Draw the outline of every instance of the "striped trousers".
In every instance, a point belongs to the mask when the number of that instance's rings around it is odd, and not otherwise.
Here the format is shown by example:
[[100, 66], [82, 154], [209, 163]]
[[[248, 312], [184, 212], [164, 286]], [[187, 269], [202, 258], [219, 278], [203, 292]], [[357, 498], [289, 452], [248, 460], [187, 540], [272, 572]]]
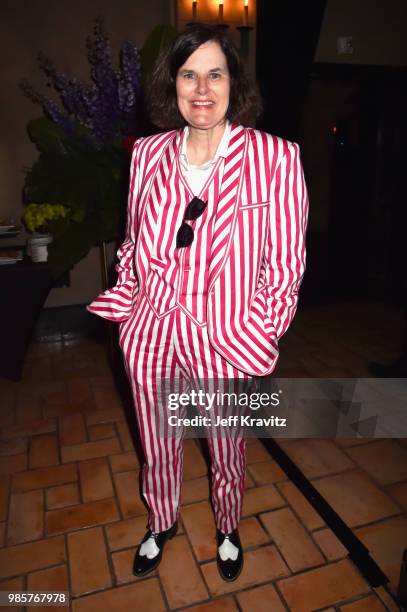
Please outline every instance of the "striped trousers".
[[[179, 307], [161, 318], [157, 318], [146, 297], [142, 295], [136, 309], [129, 319], [119, 324], [119, 342], [131, 388], [145, 460], [142, 470], [142, 492], [150, 511], [149, 524], [152, 531], [159, 532], [169, 529], [178, 517], [183, 465], [183, 449], [184, 427], [178, 427], [175, 435], [173, 429], [166, 435], [166, 428], [162, 421], [168, 410], [164, 403], [168, 389], [182, 391], [195, 387], [198, 381], [211, 381], [231, 379], [252, 379], [249, 375], [233, 367], [213, 349], [208, 340], [207, 327], [198, 327]], [[211, 481], [212, 501], [217, 527], [225, 534], [237, 527], [241, 514], [246, 466], [245, 438], [240, 435], [207, 435], [211, 460]]]

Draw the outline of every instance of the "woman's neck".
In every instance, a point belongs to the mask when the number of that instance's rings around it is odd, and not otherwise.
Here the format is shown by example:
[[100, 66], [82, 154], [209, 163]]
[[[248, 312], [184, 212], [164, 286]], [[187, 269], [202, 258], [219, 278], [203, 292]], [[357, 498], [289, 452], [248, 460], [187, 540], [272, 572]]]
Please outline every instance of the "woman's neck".
[[187, 145], [187, 156], [189, 164], [197, 165], [201, 165], [213, 158], [216, 152], [223, 135], [226, 128], [226, 120], [224, 120], [212, 128], [208, 129], [201, 129], [189, 126], [189, 134], [186, 145]]

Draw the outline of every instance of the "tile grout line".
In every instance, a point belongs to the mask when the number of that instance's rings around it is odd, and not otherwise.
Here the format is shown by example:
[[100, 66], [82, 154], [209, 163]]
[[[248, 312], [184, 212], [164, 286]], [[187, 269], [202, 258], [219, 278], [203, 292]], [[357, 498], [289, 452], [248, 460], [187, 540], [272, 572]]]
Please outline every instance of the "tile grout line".
[[[374, 588], [363, 574], [360, 566], [364, 567], [366, 574], [370, 574], [371, 580], [375, 582], [380, 581], [382, 585], [388, 583], [388, 578], [370, 555], [368, 549], [358, 537], [353, 533], [342, 519], [327, 502], [291, 459], [278, 444], [274, 442], [275, 452], [277, 452], [282, 462], [286, 464], [287, 469], [291, 474], [291, 478], [302, 493], [301, 489], [296, 481], [300, 482], [302, 487], [310, 490], [316, 504], [322, 507], [323, 512], [327, 513], [330, 520], [327, 525], [332, 528], [334, 524], [339, 532], [348, 540], [349, 548], [335, 532], [335, 534], [348, 551], [348, 558], [357, 568], [371, 588]], [[265, 445], [271, 454], [272, 441], [270, 441]], [[392, 598], [397, 602], [397, 594]], [[354, 561], [352, 558], [353, 553]]]

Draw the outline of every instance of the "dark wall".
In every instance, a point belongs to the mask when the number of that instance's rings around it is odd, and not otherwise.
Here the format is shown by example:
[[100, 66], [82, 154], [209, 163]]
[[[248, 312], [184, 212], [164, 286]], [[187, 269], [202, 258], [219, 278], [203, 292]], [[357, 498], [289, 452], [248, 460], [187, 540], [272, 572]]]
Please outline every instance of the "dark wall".
[[294, 1], [283, 2], [275, 0], [258, 0], [257, 7], [256, 59], [257, 63], [256, 71], [259, 87], [264, 100], [264, 114], [257, 123], [259, 128], [291, 140], [296, 140], [309, 75], [316, 51], [326, 0], [316, 0], [312, 2]]

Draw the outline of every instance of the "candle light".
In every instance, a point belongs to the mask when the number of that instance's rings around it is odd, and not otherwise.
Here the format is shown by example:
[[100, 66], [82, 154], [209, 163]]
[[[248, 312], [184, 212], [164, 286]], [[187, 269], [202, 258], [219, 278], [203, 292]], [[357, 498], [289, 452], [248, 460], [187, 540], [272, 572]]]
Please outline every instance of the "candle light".
[[248, 26], [248, 0], [244, 0], [244, 20], [243, 22], [245, 26]]
[[197, 0], [192, 0], [192, 20], [195, 21], [197, 16]]
[[221, 24], [223, 21], [223, 0], [219, 0], [219, 11], [218, 15], [219, 21]]

